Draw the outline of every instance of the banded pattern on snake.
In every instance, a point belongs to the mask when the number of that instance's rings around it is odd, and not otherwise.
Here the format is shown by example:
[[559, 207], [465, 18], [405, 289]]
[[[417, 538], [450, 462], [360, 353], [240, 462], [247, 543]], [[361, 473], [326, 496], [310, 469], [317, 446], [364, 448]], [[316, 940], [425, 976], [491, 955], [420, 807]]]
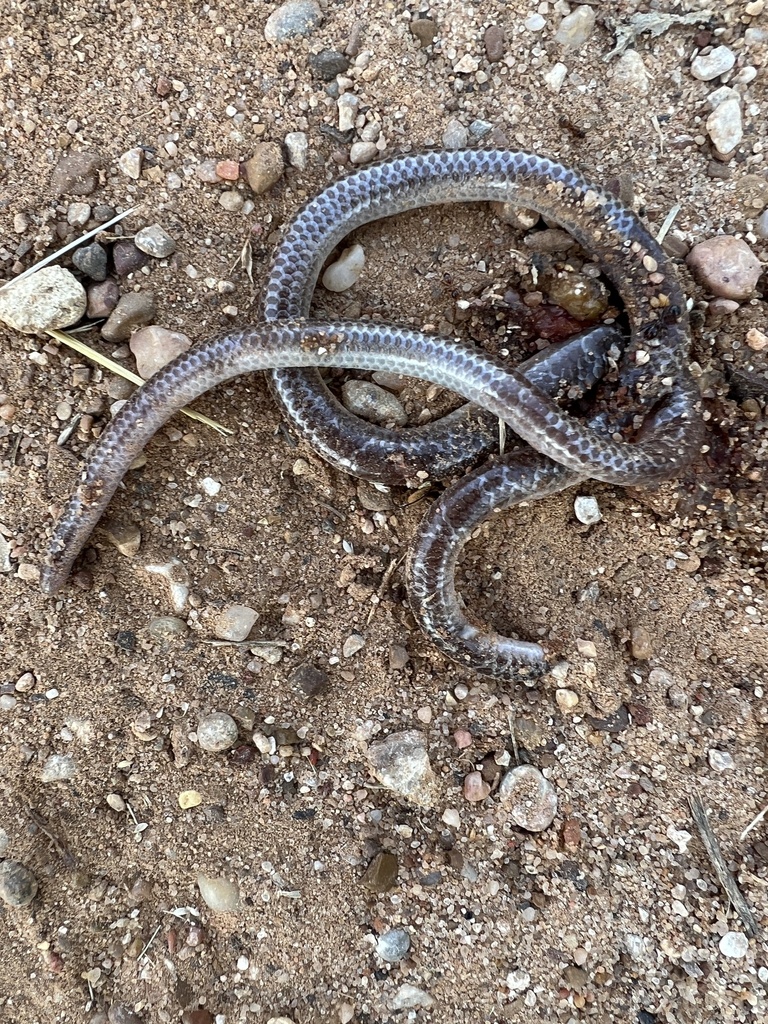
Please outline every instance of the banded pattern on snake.
[[[493, 488], [487, 491], [482, 475], [473, 475], [454, 511], [473, 494], [484, 496], [481, 519], [496, 507], [560, 489], [584, 477], [624, 484], [652, 483], [675, 475], [696, 444], [697, 393], [687, 367], [688, 331], [685, 299], [671, 264], [638, 218], [612, 197], [568, 168], [534, 154], [492, 150], [414, 154], [367, 167], [332, 185], [305, 206], [290, 223], [274, 259], [264, 299], [263, 323], [201, 343], [154, 376], [131, 398], [91, 450], [80, 483], [54, 533], [42, 583], [45, 593], [56, 593], [135, 455], [174, 412], [218, 383], [250, 370], [278, 368], [272, 385], [285, 414], [325, 458], [352, 474], [391, 483], [411, 482], [421, 469], [434, 476], [436, 444], [447, 453], [438, 470], [446, 476], [467, 464], [466, 441], [473, 415], [465, 410], [427, 430], [393, 433], [352, 418], [327, 392], [316, 371], [279, 368], [334, 366], [381, 369], [417, 376], [452, 389], [503, 421], [538, 453], [515, 457], [506, 470], [490, 469]], [[597, 260], [623, 298], [632, 336], [617, 371], [624, 402], [646, 420], [642, 434], [633, 444], [611, 435], [600, 423], [585, 424], [565, 413], [552, 395], [562, 379], [583, 373], [585, 353], [596, 346], [573, 343], [573, 364], [552, 352], [554, 372], [547, 371], [547, 355], [522, 372], [507, 370], [495, 360], [460, 345], [414, 332], [371, 324], [324, 324], [305, 321], [320, 268], [339, 240], [357, 226], [385, 216], [435, 203], [491, 199], [507, 201], [542, 212], [566, 228]], [[506, 678], [541, 673], [546, 663], [540, 647], [486, 634], [478, 649], [478, 627], [468, 627], [453, 590], [454, 545], [446, 555], [438, 504], [410, 562], [412, 602], [419, 622], [447, 653], [481, 671]], [[487, 439], [474, 440], [474, 456], [487, 447]], [[604, 368], [604, 353], [596, 355], [593, 365]]]

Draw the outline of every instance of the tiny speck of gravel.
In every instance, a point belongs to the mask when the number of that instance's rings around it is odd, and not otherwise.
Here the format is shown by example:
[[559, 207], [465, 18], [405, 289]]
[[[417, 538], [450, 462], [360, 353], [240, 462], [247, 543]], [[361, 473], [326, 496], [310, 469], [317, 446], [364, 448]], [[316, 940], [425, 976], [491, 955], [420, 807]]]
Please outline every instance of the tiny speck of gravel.
[[238, 737], [238, 728], [234, 719], [228, 714], [221, 712], [214, 712], [201, 719], [197, 728], [198, 745], [204, 750], [215, 753], [226, 750], [233, 746]]

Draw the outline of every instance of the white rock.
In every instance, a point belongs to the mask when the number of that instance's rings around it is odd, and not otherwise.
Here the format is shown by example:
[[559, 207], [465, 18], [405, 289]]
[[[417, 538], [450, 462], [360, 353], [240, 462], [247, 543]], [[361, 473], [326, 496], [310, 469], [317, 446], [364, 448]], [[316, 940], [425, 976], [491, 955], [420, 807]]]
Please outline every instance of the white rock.
[[521, 992], [526, 990], [530, 985], [531, 981], [531, 977], [529, 973], [522, 969], [518, 969], [509, 973], [506, 978], [506, 984], [511, 992]]
[[729, 99], [738, 100], [740, 99], [739, 93], [734, 89], [729, 86], [722, 86], [710, 93], [707, 99], [707, 103], [710, 109], [714, 110], [722, 103]]
[[355, 165], [361, 165], [369, 163], [377, 157], [381, 153], [375, 142], [360, 141], [354, 143], [350, 148], [349, 158], [351, 163]]
[[578, 521], [585, 525], [593, 525], [602, 519], [602, 515], [596, 498], [592, 496], [577, 496], [574, 501], [574, 512]]
[[405, 982], [400, 986], [395, 994], [391, 998], [389, 1002], [390, 1009], [396, 1010], [419, 1007], [430, 1008], [434, 1003], [434, 999], [425, 991]]
[[351, 658], [365, 646], [365, 639], [358, 634], [354, 633], [345, 639], [342, 649], [342, 655], [346, 658]]
[[224, 608], [217, 617], [214, 624], [214, 633], [220, 639], [235, 642], [245, 641], [258, 618], [258, 613], [250, 607], [237, 605], [231, 605]]
[[540, 32], [546, 27], [546, 19], [540, 14], [531, 14], [525, 18], [523, 25], [528, 32]]
[[576, 49], [582, 47], [593, 32], [596, 22], [596, 14], [592, 7], [584, 5], [578, 7], [562, 19], [554, 36], [555, 42], [570, 49]]
[[442, 143], [445, 148], [451, 150], [457, 150], [467, 147], [469, 135], [467, 128], [461, 122], [456, 119], [451, 119], [448, 123], [442, 135]]
[[713, 770], [721, 773], [729, 770], [733, 768], [735, 764], [734, 758], [729, 752], [720, 750], [715, 748], [711, 748], [708, 753], [708, 761]]
[[270, 15], [265, 25], [264, 34], [266, 40], [271, 43], [282, 42], [292, 38], [307, 36], [323, 21], [323, 14], [318, 4], [313, 0], [287, 0]]
[[348, 92], [343, 94], [337, 99], [338, 119], [338, 127], [341, 132], [351, 131], [354, 127], [360, 100], [358, 96], [352, 93]]
[[120, 157], [118, 161], [118, 167], [126, 176], [137, 181], [140, 176], [143, 159], [143, 149], [136, 147], [124, 152]]
[[567, 66], [561, 62], [557, 62], [544, 76], [544, 82], [549, 91], [555, 94], [559, 93], [565, 81], [567, 74]]
[[406, 929], [399, 928], [383, 933], [379, 938], [376, 945], [376, 953], [384, 961], [390, 963], [397, 963], [407, 955], [411, 946], [410, 936]]
[[144, 566], [146, 572], [162, 576], [167, 582], [172, 606], [176, 614], [181, 614], [185, 607], [189, 594], [189, 578], [187, 570], [181, 562], [174, 557], [166, 563], [153, 563]]
[[730, 931], [725, 933], [719, 943], [720, 952], [726, 957], [736, 959], [740, 959], [746, 956], [749, 949], [749, 941], [746, 935], [740, 932]]
[[327, 290], [335, 292], [342, 292], [347, 290], [357, 283], [365, 266], [365, 253], [363, 247], [358, 243], [344, 250], [338, 260], [327, 267], [322, 278], [322, 284]]
[[223, 877], [212, 877], [200, 873], [197, 877], [197, 882], [202, 898], [209, 908], [215, 912], [222, 913], [235, 911], [239, 907], [240, 899], [240, 893], [237, 883]]
[[197, 728], [197, 738], [199, 746], [204, 750], [213, 753], [217, 753], [231, 748], [238, 739], [238, 729], [237, 724], [231, 716], [222, 712], [215, 712], [203, 717], [200, 721]]
[[134, 243], [139, 250], [157, 259], [167, 258], [176, 250], [176, 242], [165, 230], [160, 224], [153, 224], [139, 230], [134, 237]]
[[344, 406], [356, 415], [374, 423], [383, 424], [391, 423], [403, 427], [407, 422], [407, 413], [397, 397], [372, 382], [356, 380], [345, 381], [342, 387], [342, 398]]
[[473, 74], [479, 70], [480, 64], [479, 59], [469, 54], [464, 54], [453, 67], [454, 72], [462, 74]]
[[70, 271], [58, 266], [44, 268], [17, 282], [12, 281], [0, 290], [0, 320], [16, 331], [29, 334], [48, 329], [59, 329], [68, 327], [79, 321], [85, 313], [87, 302], [85, 289]]
[[708, 54], [698, 54], [691, 64], [691, 72], [693, 77], [701, 81], [710, 81], [726, 73], [735, 65], [735, 54], [727, 47], [722, 45], [715, 48]]
[[641, 55], [635, 49], [627, 49], [616, 63], [610, 84], [612, 91], [622, 94], [627, 93], [638, 95], [645, 95], [649, 89], [649, 80], [648, 73]]
[[285, 137], [284, 141], [290, 165], [299, 170], [305, 170], [307, 165], [308, 148], [308, 138], [306, 133], [299, 131], [288, 133]]
[[66, 781], [74, 777], [77, 772], [77, 766], [73, 758], [69, 755], [53, 754], [48, 757], [44, 763], [41, 770], [41, 782], [51, 782]]
[[557, 795], [552, 783], [547, 780], [538, 769], [530, 765], [522, 765], [508, 771], [502, 780], [498, 792], [499, 800], [515, 824], [531, 832], [540, 832], [547, 828], [552, 822], [557, 811]]
[[129, 346], [136, 359], [137, 371], [142, 378], [146, 380], [182, 353], [191, 347], [191, 340], [183, 333], [152, 325], [138, 329], [131, 335]]
[[719, 104], [709, 116], [706, 122], [706, 129], [717, 151], [724, 155], [730, 153], [741, 143], [743, 136], [743, 129], [741, 107], [738, 99], [730, 98]]
[[389, 735], [384, 739], [371, 743], [368, 749], [368, 759], [374, 774], [384, 786], [415, 805], [423, 807], [431, 806], [435, 798], [436, 779], [430, 764], [424, 737], [419, 731], [409, 730]]

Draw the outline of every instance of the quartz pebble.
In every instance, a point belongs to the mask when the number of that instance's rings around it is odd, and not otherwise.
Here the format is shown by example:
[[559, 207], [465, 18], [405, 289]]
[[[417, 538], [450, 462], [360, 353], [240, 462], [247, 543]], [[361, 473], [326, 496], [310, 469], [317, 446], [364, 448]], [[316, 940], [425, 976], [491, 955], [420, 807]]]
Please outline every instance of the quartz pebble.
[[558, 688], [555, 693], [555, 698], [559, 708], [565, 713], [569, 713], [575, 709], [579, 703], [579, 696], [575, 691], [565, 688]]
[[407, 415], [399, 399], [394, 395], [371, 382], [352, 379], [342, 385], [342, 402], [348, 410], [356, 415], [373, 423], [382, 424], [392, 423], [400, 427], [407, 423]]
[[138, 249], [154, 258], [161, 259], [169, 256], [175, 251], [176, 242], [158, 223], [139, 229], [134, 238], [134, 243]]
[[342, 648], [342, 656], [348, 659], [352, 657], [360, 651], [365, 645], [365, 639], [358, 634], [354, 633], [345, 639]]
[[118, 166], [122, 173], [131, 179], [136, 180], [140, 177], [143, 159], [143, 151], [140, 147], [135, 147], [123, 153], [118, 160]]
[[744, 240], [728, 235], [718, 235], [694, 246], [689, 254], [686, 262], [700, 283], [715, 295], [724, 298], [739, 301], [749, 298], [753, 291], [762, 272], [761, 263]]
[[19, 281], [13, 281], [0, 291], [0, 320], [13, 329], [22, 333], [30, 334], [49, 329], [59, 329], [71, 326], [81, 319], [86, 310], [87, 300], [85, 289], [71, 272], [59, 266], [51, 266], [42, 269]]
[[592, 496], [577, 496], [574, 501], [574, 513], [578, 521], [587, 526], [593, 525], [602, 520], [602, 515], [596, 498]]
[[137, 553], [141, 544], [141, 532], [137, 525], [130, 523], [108, 523], [105, 527], [105, 533], [108, 540], [120, 554], [132, 559]]
[[121, 795], [117, 793], [109, 793], [106, 797], [106, 802], [110, 808], [119, 813], [126, 811], [126, 805], [125, 801]]
[[189, 594], [189, 578], [187, 570], [181, 562], [174, 557], [166, 563], [151, 563], [143, 566], [148, 573], [161, 576], [166, 581], [173, 609], [178, 615], [184, 610]]
[[707, 119], [706, 124], [706, 129], [717, 152], [722, 155], [727, 155], [734, 151], [743, 139], [743, 125], [740, 101], [736, 98], [731, 98], [717, 105]]
[[361, 884], [372, 892], [381, 893], [389, 891], [394, 885], [397, 879], [398, 867], [398, 860], [393, 854], [386, 852], [379, 852], [371, 861], [367, 867], [361, 879]]
[[538, 769], [530, 765], [522, 765], [508, 771], [502, 780], [498, 792], [499, 799], [514, 824], [531, 832], [540, 832], [547, 828], [552, 822], [557, 811], [557, 796], [553, 785], [542, 774]]
[[458, 150], [467, 147], [469, 136], [468, 129], [458, 120], [452, 119], [447, 125], [442, 135], [442, 143], [444, 147], [449, 150]]
[[549, 91], [555, 94], [559, 94], [568, 72], [567, 66], [561, 62], [557, 62], [543, 77], [544, 82]]
[[18, 908], [27, 906], [32, 902], [38, 892], [38, 883], [32, 872], [19, 862], [12, 860], [4, 860], [0, 865], [0, 900], [10, 906]]
[[435, 798], [436, 780], [429, 759], [424, 738], [420, 731], [409, 730], [392, 734], [381, 740], [371, 743], [368, 749], [368, 759], [374, 774], [385, 787], [416, 806], [425, 807], [431, 806]]
[[136, 329], [145, 325], [155, 318], [156, 309], [154, 292], [130, 292], [121, 296], [115, 308], [102, 328], [101, 333], [104, 339], [111, 342], [127, 340]]
[[691, 74], [698, 80], [707, 82], [722, 75], [731, 70], [735, 62], [735, 54], [727, 47], [723, 45], [714, 48], [707, 54], [698, 54], [691, 63]]
[[241, 642], [245, 641], [258, 618], [258, 612], [248, 606], [234, 605], [229, 605], [219, 613], [214, 623], [214, 634], [220, 639], [235, 642]]
[[158, 640], [166, 642], [184, 636], [189, 631], [186, 622], [179, 618], [172, 616], [160, 616], [151, 620], [148, 629], [151, 636]]
[[258, 195], [265, 193], [282, 177], [284, 169], [284, 163], [281, 147], [275, 142], [264, 142], [255, 144], [253, 156], [244, 164], [246, 176], [251, 189]]
[[490, 785], [484, 780], [481, 771], [475, 771], [467, 774], [464, 779], [463, 786], [463, 794], [465, 799], [471, 803], [476, 803], [485, 800], [490, 794]]
[[611, 90], [620, 95], [629, 94], [639, 96], [647, 94], [650, 86], [649, 76], [642, 57], [636, 49], [629, 49], [616, 61], [610, 83]]
[[397, 963], [407, 955], [411, 947], [410, 935], [406, 929], [400, 928], [383, 933], [379, 938], [376, 945], [376, 953], [383, 960], [389, 963]]
[[191, 341], [185, 334], [155, 325], [151, 325], [140, 329], [133, 333], [129, 343], [130, 349], [136, 359], [138, 373], [145, 381], [183, 352], [187, 351], [191, 346]]
[[747, 937], [744, 933], [733, 931], [728, 931], [723, 936], [718, 944], [720, 951], [725, 957], [735, 959], [741, 959], [747, 955], [749, 948], [749, 941]]
[[202, 897], [207, 906], [216, 913], [234, 912], [239, 906], [240, 900], [240, 892], [237, 883], [226, 878], [211, 876], [200, 873], [197, 877], [197, 883]]
[[322, 284], [328, 290], [334, 292], [344, 292], [358, 282], [365, 265], [365, 252], [361, 244], [356, 244], [343, 251], [340, 257], [326, 268], [322, 278]]
[[367, 141], [357, 141], [350, 147], [349, 158], [351, 163], [355, 165], [363, 165], [369, 163], [381, 154], [375, 142]]
[[73, 778], [77, 773], [77, 766], [75, 761], [70, 755], [62, 754], [51, 754], [42, 765], [40, 778], [43, 783], [67, 781]]
[[285, 137], [284, 142], [290, 165], [295, 168], [301, 171], [306, 170], [308, 151], [309, 147], [307, 133], [298, 131], [289, 133]]
[[351, 132], [354, 127], [360, 101], [358, 96], [353, 93], [343, 93], [337, 100], [338, 120], [339, 131], [343, 133]]
[[197, 728], [197, 738], [199, 746], [208, 752], [217, 753], [231, 748], [238, 739], [238, 729], [237, 724], [231, 716], [222, 712], [215, 712], [203, 717], [200, 721]]
[[389, 1008], [394, 1011], [421, 1007], [428, 1008], [434, 1005], [434, 999], [425, 991], [408, 983], [403, 983], [389, 1000]]
[[596, 22], [596, 14], [592, 7], [584, 5], [576, 8], [562, 19], [554, 36], [555, 42], [569, 49], [577, 49], [584, 45], [593, 32]]
[[319, 5], [313, 0], [288, 0], [271, 13], [265, 24], [264, 35], [268, 43], [280, 43], [292, 38], [309, 36], [315, 28], [322, 23], [323, 15]]
[[713, 770], [721, 773], [729, 770], [733, 768], [735, 764], [734, 758], [729, 752], [720, 750], [715, 748], [711, 748], [708, 753], [708, 761]]
[[219, 196], [218, 200], [219, 204], [226, 212], [233, 213], [237, 213], [243, 208], [245, 201], [241, 193], [237, 191], [223, 191]]

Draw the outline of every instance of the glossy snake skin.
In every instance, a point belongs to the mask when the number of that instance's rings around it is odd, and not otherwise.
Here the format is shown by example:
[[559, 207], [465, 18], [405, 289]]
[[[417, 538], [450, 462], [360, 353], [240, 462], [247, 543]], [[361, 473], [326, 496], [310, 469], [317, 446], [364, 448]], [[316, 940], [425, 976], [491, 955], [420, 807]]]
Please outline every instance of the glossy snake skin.
[[[622, 484], [650, 483], [674, 476], [695, 445], [697, 396], [686, 365], [688, 338], [685, 299], [669, 261], [636, 216], [576, 172], [533, 154], [503, 151], [468, 151], [407, 156], [363, 169], [329, 187], [305, 207], [289, 225], [274, 260], [264, 300], [264, 323], [203, 342], [162, 370], [133, 395], [92, 448], [79, 484], [54, 532], [41, 586], [47, 594], [57, 592], [135, 455], [174, 412], [217, 384], [250, 370], [329, 366], [383, 369], [426, 379], [456, 392], [503, 421], [540, 454], [521, 455], [510, 470], [490, 469], [494, 486], [487, 491], [481, 474], [473, 474], [476, 495], [494, 495], [477, 506], [485, 517], [495, 508], [556, 490], [586, 476]], [[496, 360], [461, 345], [414, 332], [375, 324], [323, 324], [304, 321], [318, 273], [330, 250], [352, 229], [376, 218], [435, 203], [490, 199], [507, 201], [542, 212], [564, 226], [596, 258], [623, 298], [632, 335], [617, 376], [625, 405], [646, 415], [646, 428], [634, 444], [574, 418], [560, 408], [554, 396], [562, 378], [578, 386], [586, 351], [575, 341], [574, 362], [552, 352], [553, 370], [546, 354], [521, 372], [507, 370]], [[286, 414], [328, 460], [356, 475], [396, 483], [414, 479], [420, 468], [435, 477], [435, 443], [448, 452], [442, 464], [447, 472], [468, 462], [462, 446], [471, 412], [463, 411], [431, 430], [393, 434], [359, 421], [329, 399], [315, 370], [305, 370], [303, 379], [290, 370], [277, 376], [274, 386]], [[537, 674], [546, 666], [541, 648], [476, 630], [473, 636], [453, 591], [453, 562], [435, 557], [442, 536], [439, 527], [424, 531], [410, 567], [413, 604], [420, 622], [443, 650], [477, 670], [508, 679]], [[429, 517], [434, 524], [439, 517], [439, 507]], [[468, 516], [479, 522], [474, 505]]]

